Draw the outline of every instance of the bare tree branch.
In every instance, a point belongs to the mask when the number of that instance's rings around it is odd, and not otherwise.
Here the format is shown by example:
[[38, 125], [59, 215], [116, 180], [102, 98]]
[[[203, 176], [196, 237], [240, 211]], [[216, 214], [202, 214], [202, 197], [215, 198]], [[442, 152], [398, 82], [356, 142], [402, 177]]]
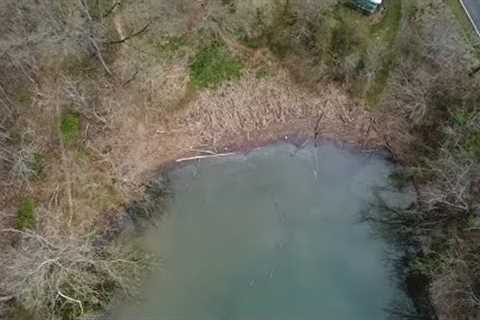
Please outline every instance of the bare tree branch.
[[149, 27], [151, 24], [151, 22], [150, 22], [146, 24], [146, 25], [136, 32], [132, 33], [133, 34], [128, 35], [122, 39], [113, 41], [106, 42], [106, 44], [111, 45], [124, 43], [125, 42], [146, 32], [147, 32]]

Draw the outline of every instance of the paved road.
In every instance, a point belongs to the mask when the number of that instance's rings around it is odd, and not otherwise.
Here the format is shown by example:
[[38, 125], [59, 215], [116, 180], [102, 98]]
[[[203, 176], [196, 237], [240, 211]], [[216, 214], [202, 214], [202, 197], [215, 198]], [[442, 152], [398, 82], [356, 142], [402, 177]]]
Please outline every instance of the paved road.
[[480, 38], [480, 0], [461, 0], [469, 13], [471, 18], [472, 22], [476, 28], [476, 31]]

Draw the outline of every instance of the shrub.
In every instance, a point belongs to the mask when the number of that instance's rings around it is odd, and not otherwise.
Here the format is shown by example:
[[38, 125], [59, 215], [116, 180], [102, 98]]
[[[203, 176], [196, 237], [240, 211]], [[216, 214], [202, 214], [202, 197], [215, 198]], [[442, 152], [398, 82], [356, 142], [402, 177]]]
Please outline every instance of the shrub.
[[35, 133], [31, 130], [27, 128], [24, 132], [18, 133], [18, 136], [14, 137], [11, 142], [15, 144], [15, 150], [12, 154], [13, 158], [12, 163], [11, 172], [14, 177], [28, 183], [33, 177], [38, 177], [41, 170], [39, 170], [42, 165], [38, 146], [34, 143], [34, 137]]
[[451, 122], [457, 126], [458, 126], [462, 127], [466, 125], [468, 120], [469, 116], [467, 113], [463, 112], [458, 112], [452, 115], [452, 117]]
[[468, 153], [472, 156], [477, 159], [480, 159], [480, 132], [475, 132], [467, 139], [466, 146], [465, 146]]
[[30, 198], [26, 198], [22, 203], [20, 207], [17, 212], [16, 219], [16, 229], [21, 230], [32, 229], [35, 227], [34, 204], [33, 200]]
[[111, 242], [107, 241], [99, 235], [92, 232], [85, 236], [80, 236], [59, 226], [52, 228], [50, 224], [48, 230], [29, 231], [9, 230], [19, 235], [18, 243], [22, 250], [12, 246], [3, 251], [0, 261], [0, 268], [12, 270], [1, 279], [0, 286], [3, 294], [15, 296], [17, 304], [24, 310], [36, 315], [35, 319], [56, 319], [73, 320], [105, 308], [112, 301], [113, 295], [116, 290], [120, 296], [129, 296], [136, 293], [141, 274], [147, 271], [152, 259], [139, 249], [121, 242]]
[[358, 42], [356, 31], [352, 25], [345, 22], [346, 21], [341, 20], [339, 24], [333, 31], [331, 42], [331, 51], [335, 57], [339, 59], [343, 58], [351, 53]]
[[33, 158], [32, 169], [35, 176], [35, 177], [40, 178], [44, 175], [44, 171], [46, 159], [44, 155], [38, 152], [35, 152], [33, 156]]
[[233, 57], [223, 45], [218, 44], [214, 44], [201, 50], [196, 56], [191, 66], [191, 71], [190, 75], [192, 83], [196, 88], [216, 87], [222, 82], [235, 79], [240, 77], [242, 68], [243, 67], [240, 61]]
[[69, 113], [64, 116], [64, 117], [61, 124], [61, 131], [63, 136], [64, 142], [66, 145], [70, 145], [76, 142], [80, 135], [80, 118], [79, 114], [75, 113]]

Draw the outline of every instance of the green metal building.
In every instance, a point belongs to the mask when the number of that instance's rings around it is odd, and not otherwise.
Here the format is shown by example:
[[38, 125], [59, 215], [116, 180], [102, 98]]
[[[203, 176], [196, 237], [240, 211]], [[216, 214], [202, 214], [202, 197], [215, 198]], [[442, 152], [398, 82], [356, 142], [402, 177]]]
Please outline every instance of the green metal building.
[[370, 14], [374, 13], [379, 10], [379, 9], [383, 2], [383, 0], [350, 0], [352, 5], [357, 8], [358, 8], [363, 11]]

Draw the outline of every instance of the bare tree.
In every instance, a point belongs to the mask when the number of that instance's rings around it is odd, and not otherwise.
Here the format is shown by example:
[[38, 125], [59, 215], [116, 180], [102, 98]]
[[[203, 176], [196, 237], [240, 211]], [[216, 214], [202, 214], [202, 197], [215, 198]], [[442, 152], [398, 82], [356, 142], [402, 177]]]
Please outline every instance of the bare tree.
[[471, 209], [471, 201], [469, 191], [473, 175], [476, 167], [473, 161], [469, 159], [456, 156], [451, 151], [442, 149], [440, 158], [435, 161], [427, 161], [427, 168], [433, 175], [433, 180], [427, 185], [422, 188], [423, 203], [426, 204], [428, 211], [434, 211], [440, 209], [447, 209], [450, 213], [457, 212], [464, 215], [470, 214]]
[[0, 304], [14, 300], [28, 310], [47, 317], [57, 316], [66, 312], [73, 316], [79, 316], [89, 311], [104, 307], [111, 301], [112, 289], [116, 289], [128, 296], [136, 287], [140, 275], [147, 263], [138, 252], [127, 250], [125, 246], [103, 241], [99, 235], [94, 233], [83, 235], [78, 235], [72, 232], [66, 232], [50, 221], [48, 225], [43, 226], [39, 231], [29, 230], [5, 229], [1, 230], [2, 234], [15, 235], [16, 244], [5, 249], [1, 257], [0, 270], [3, 274], [0, 284], [1, 291]]

